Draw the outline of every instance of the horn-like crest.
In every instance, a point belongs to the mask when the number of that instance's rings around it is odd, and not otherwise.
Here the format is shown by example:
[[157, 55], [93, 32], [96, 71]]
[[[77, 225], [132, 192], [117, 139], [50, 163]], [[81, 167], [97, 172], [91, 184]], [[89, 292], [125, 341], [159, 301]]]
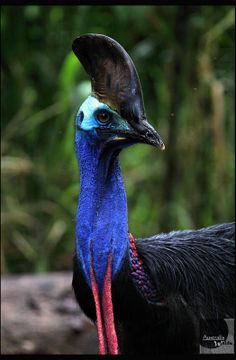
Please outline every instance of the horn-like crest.
[[92, 86], [92, 94], [101, 101], [112, 107], [124, 118], [137, 126], [142, 120], [146, 120], [141, 87], [138, 75], [134, 65], [130, 57], [120, 44], [108, 36], [97, 34], [85, 34], [74, 40], [72, 47], [73, 51], [78, 58], [90, 77]]

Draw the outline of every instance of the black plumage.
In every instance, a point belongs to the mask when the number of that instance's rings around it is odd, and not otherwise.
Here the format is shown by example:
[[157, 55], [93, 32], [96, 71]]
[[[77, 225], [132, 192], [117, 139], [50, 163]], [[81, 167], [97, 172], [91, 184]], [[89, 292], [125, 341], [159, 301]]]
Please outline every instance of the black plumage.
[[[153, 304], [145, 299], [132, 278], [128, 252], [120, 272], [113, 282], [112, 296], [114, 304], [114, 311], [121, 352], [129, 354], [158, 354], [169, 353], [176, 354], [199, 353], [199, 320], [234, 318], [235, 281], [234, 264], [234, 245], [235, 223], [226, 223], [195, 230], [173, 231], [169, 233], [159, 234], [149, 238], [136, 240], [136, 244], [139, 255], [143, 259], [154, 282], [159, 295], [159, 301]], [[95, 308], [91, 291], [84, 280], [82, 273], [75, 260], [74, 269], [73, 285], [77, 299], [86, 315], [96, 321]], [[78, 277], [81, 281], [78, 287]]]

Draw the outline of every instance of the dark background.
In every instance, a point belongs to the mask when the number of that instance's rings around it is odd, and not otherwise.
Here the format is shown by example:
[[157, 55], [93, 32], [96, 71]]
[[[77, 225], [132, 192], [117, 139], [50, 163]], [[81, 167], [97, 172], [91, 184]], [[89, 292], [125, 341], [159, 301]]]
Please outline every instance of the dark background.
[[79, 187], [79, 173], [74, 152], [74, 117], [79, 107], [90, 91], [90, 84], [87, 76], [71, 50], [72, 41], [79, 35], [90, 32], [106, 34], [121, 43], [131, 56], [137, 68], [142, 85], [146, 110], [149, 120], [162, 136], [166, 145], [166, 152], [161, 152], [148, 146], [138, 145], [125, 150], [120, 157], [127, 190], [129, 213], [129, 227], [135, 238], [175, 229], [196, 228], [234, 220], [234, 49], [234, 6], [88, 6], [2, 6], [1, 18], [2, 51], [1, 56], [1, 97], [2, 231], [2, 273], [46, 272], [72, 269], [75, 235], [75, 217]]

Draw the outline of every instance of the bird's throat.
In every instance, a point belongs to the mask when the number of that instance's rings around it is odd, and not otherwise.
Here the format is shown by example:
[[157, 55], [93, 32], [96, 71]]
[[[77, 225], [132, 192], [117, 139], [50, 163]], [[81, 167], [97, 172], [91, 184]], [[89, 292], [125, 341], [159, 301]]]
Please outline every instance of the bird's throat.
[[127, 218], [127, 200], [118, 158], [111, 149], [101, 157], [101, 151], [102, 149], [98, 143], [92, 144], [86, 138], [86, 134], [81, 134], [85, 137], [75, 145], [80, 166], [80, 191], [79, 204], [76, 219], [76, 251], [78, 260], [82, 266], [83, 271], [88, 284], [92, 289], [91, 278], [91, 267], [93, 270], [98, 287], [99, 294], [103, 294], [104, 281], [108, 265], [109, 256], [112, 258], [111, 265], [111, 277], [114, 278], [120, 268], [129, 245], [128, 227]]

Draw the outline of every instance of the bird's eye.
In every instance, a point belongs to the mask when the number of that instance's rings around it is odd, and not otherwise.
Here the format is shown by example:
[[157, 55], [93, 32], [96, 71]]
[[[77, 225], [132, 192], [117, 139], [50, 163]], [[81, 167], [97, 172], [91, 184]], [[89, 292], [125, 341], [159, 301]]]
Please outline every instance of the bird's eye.
[[97, 120], [102, 123], [106, 123], [111, 119], [111, 115], [110, 112], [104, 109], [100, 110], [96, 113]]

